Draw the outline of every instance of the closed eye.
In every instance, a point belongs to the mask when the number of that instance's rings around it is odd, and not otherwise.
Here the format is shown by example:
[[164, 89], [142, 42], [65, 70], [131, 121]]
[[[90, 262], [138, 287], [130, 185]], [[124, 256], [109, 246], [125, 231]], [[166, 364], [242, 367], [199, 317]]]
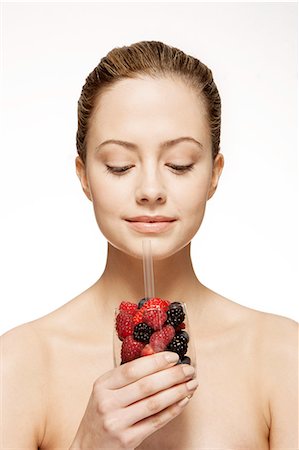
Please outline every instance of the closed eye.
[[[183, 165], [167, 164], [165, 165], [174, 171], [178, 173], [175, 174], [182, 174], [186, 172], [191, 171], [194, 167], [194, 163], [192, 163], [188, 165]], [[109, 172], [118, 175], [122, 175], [126, 173], [130, 168], [135, 167], [131, 165], [127, 166], [119, 166], [121, 167], [114, 166], [110, 166], [106, 164], [107, 172]]]
[[134, 167], [135, 166], [130, 166], [116, 167], [110, 166], [106, 164], [107, 172], [110, 172], [119, 175], [126, 173], [130, 168]]
[[194, 167], [194, 163], [187, 165], [180, 165], [168, 164], [166, 165], [175, 171], [176, 171], [180, 173], [185, 173], [183, 172], [191, 171]]

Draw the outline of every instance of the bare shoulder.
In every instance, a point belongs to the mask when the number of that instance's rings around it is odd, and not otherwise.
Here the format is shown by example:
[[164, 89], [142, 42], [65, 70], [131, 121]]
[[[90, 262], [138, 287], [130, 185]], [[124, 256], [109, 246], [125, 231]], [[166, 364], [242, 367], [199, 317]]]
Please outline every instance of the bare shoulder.
[[241, 343], [247, 339], [251, 344], [251, 348], [259, 362], [259, 371], [268, 372], [267, 377], [267, 384], [270, 390], [271, 383], [270, 376], [273, 380], [273, 387], [277, 385], [277, 380], [276, 376], [284, 372], [283, 364], [286, 367], [293, 363], [293, 370], [298, 360], [298, 323], [289, 318], [274, 314], [260, 311], [244, 306], [211, 291], [210, 292], [213, 306], [208, 313], [211, 317], [210, 321], [215, 329], [219, 328], [222, 332], [226, 330], [231, 330], [236, 339]]
[[82, 332], [83, 323], [87, 322], [84, 307], [86, 294], [82, 293], [77, 297], [66, 303], [59, 308], [40, 318], [13, 328], [1, 336], [1, 362], [3, 401], [2, 399], [4, 448], [19, 448], [36, 449], [42, 445], [47, 421], [47, 410], [49, 402], [49, 387], [52, 382], [51, 378], [53, 371], [51, 364], [54, 350], [65, 348], [64, 343], [69, 342], [70, 338], [77, 342], [78, 336], [85, 336]]
[[265, 345], [265, 349], [269, 354], [270, 357], [279, 357], [285, 359], [293, 359], [297, 355], [298, 347], [298, 323], [292, 319], [273, 314], [266, 313], [262, 313], [261, 323], [263, 331]]
[[264, 365], [268, 375], [268, 384], [270, 392], [276, 392], [278, 383], [281, 382], [280, 388], [291, 380], [295, 381], [295, 376], [298, 369], [298, 333], [299, 327], [297, 322], [289, 318], [273, 314], [266, 313], [262, 313], [259, 325], [261, 340], [261, 350], [264, 361]]
[[259, 397], [263, 407], [264, 415], [269, 426], [269, 440], [271, 449], [288, 449], [293, 450], [298, 449], [298, 333], [299, 327], [297, 322], [289, 318], [274, 314], [266, 313], [245, 307], [219, 296], [218, 300], [222, 299], [219, 308], [222, 312], [222, 319], [235, 330], [234, 334], [240, 345], [245, 350], [244, 342], [248, 343], [249, 355], [253, 362], [250, 375], [258, 380]]
[[241, 331], [251, 330], [264, 344], [266, 346], [275, 344], [276, 351], [285, 349], [290, 346], [294, 347], [298, 334], [298, 323], [292, 319], [278, 315], [264, 312], [251, 308], [247, 307], [218, 294], [208, 289], [210, 298], [214, 301], [210, 303], [214, 305], [211, 309], [211, 313], [214, 318], [218, 316], [221, 323], [229, 327], [234, 326]]
[[270, 415], [271, 419], [270, 436], [270, 448], [283, 449], [281, 448], [298, 449], [299, 444], [298, 437], [298, 323], [290, 319], [278, 315], [266, 314], [263, 320], [263, 343], [262, 350], [264, 379], [263, 384], [268, 397]]
[[[18, 326], [1, 335], [1, 355], [6, 364], [2, 367], [6, 370], [11, 370], [16, 367], [17, 363], [19, 368], [26, 367], [27, 369], [27, 373], [32, 371], [41, 373], [46, 370], [46, 359], [47, 361], [45, 341], [38, 332], [36, 327], [34, 326], [34, 322], [29, 322]], [[16, 370], [16, 376], [20, 376], [20, 378], [24, 375], [20, 369], [18, 372]]]
[[21, 448], [36, 449], [42, 440], [45, 422], [46, 389], [47, 381], [47, 354], [45, 344], [32, 325], [29, 323], [17, 327], [9, 331], [1, 336], [2, 391], [3, 393], [2, 403], [3, 419], [3, 441], [4, 448]]

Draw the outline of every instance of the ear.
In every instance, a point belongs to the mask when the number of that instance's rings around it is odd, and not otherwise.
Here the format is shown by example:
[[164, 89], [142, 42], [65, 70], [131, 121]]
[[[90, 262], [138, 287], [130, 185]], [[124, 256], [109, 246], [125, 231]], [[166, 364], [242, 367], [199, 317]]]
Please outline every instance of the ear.
[[81, 158], [77, 156], [75, 161], [76, 169], [76, 173], [80, 181], [83, 190], [85, 194], [90, 201], [92, 201], [92, 198], [88, 181], [86, 173], [86, 167], [84, 163]]
[[217, 188], [218, 182], [222, 172], [224, 164], [224, 158], [222, 154], [218, 153], [215, 159], [214, 158], [212, 173], [208, 195], [208, 199], [210, 199], [214, 194]]

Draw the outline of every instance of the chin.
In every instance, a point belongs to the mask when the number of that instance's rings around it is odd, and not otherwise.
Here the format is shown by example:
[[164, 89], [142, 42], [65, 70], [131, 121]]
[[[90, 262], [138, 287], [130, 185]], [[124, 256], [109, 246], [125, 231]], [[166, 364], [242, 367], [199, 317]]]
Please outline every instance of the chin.
[[191, 239], [178, 241], [174, 236], [170, 237], [159, 235], [161, 236], [146, 234], [148, 235], [141, 235], [135, 238], [129, 237], [125, 238], [121, 241], [118, 239], [109, 239], [108, 241], [113, 247], [126, 254], [137, 259], [143, 259], [143, 255], [142, 240], [150, 240], [151, 242], [152, 255], [154, 261], [158, 261], [166, 259], [172, 256], [180, 251], [190, 243]]

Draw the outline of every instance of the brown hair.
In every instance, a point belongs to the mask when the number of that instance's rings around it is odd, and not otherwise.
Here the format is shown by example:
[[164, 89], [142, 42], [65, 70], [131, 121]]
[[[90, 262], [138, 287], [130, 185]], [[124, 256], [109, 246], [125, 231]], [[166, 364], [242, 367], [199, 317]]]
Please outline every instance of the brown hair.
[[78, 103], [78, 127], [76, 139], [77, 151], [83, 162], [86, 162], [86, 144], [89, 122], [97, 99], [101, 93], [109, 88], [118, 81], [125, 78], [136, 78], [141, 75], [147, 75], [153, 78], [166, 77], [178, 77], [198, 92], [205, 104], [210, 128], [212, 145], [212, 157], [215, 158], [219, 151], [221, 120], [221, 100], [210, 69], [199, 60], [186, 54], [182, 51], [158, 41], [141, 41], [128, 46], [112, 49], [88, 76], [82, 90]]

